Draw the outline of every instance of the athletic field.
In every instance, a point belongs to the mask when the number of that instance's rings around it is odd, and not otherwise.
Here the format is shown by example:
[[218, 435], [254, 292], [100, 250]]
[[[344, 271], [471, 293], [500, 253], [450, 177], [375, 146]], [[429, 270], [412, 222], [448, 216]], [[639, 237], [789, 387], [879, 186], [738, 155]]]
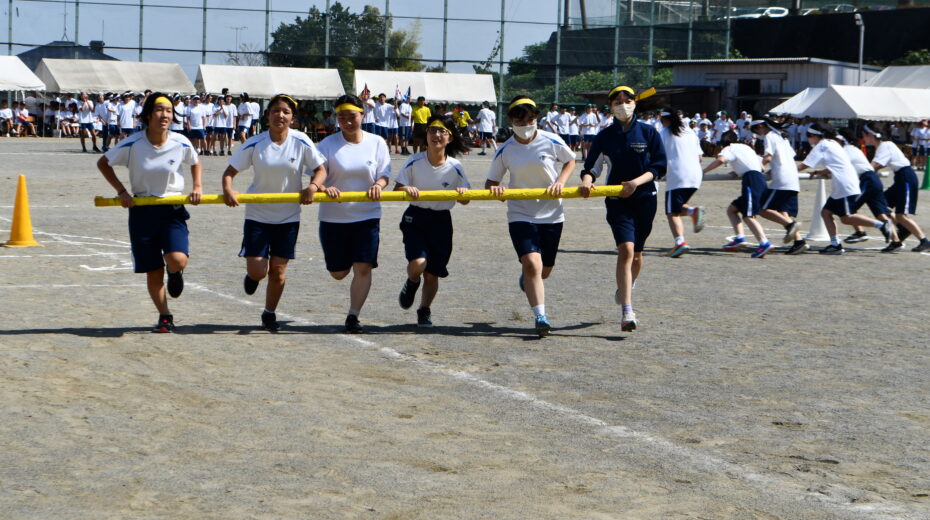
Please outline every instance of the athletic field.
[[[405, 203], [384, 203], [380, 264], [361, 319], [367, 335], [340, 334], [348, 303], [348, 281], [336, 282], [326, 273], [317, 235], [317, 206], [305, 207], [298, 251], [277, 316], [286, 326], [276, 335], [257, 330], [266, 284], [251, 298], [241, 288], [245, 262], [238, 258], [244, 207], [203, 206], [190, 209], [192, 255], [183, 296], [170, 302], [178, 328], [176, 335], [149, 334], [157, 316], [140, 275], [132, 274], [125, 209], [92, 207], [93, 195], [114, 195], [94, 166], [99, 155], [77, 153], [77, 140], [1, 139], [0, 152], [0, 238], [8, 239], [17, 174], [27, 174], [35, 237], [44, 248], [0, 249], [0, 518], [7, 519], [911, 519], [930, 519], [930, 256], [908, 251], [884, 256], [879, 232], [835, 258], [811, 253], [791, 258], [776, 250], [761, 260], [719, 249], [731, 232], [723, 209], [738, 194], [739, 182], [706, 182], [693, 201], [708, 207], [708, 227], [698, 236], [685, 229], [693, 251], [679, 260], [662, 256], [672, 242], [663, 214], [658, 215], [633, 300], [641, 328], [621, 334], [618, 307], [613, 304], [615, 254], [601, 199], [569, 200], [561, 250], [545, 292], [554, 335], [538, 341], [526, 299], [517, 286], [519, 267], [507, 233], [504, 203], [478, 202], [455, 208], [456, 250], [432, 311], [435, 329], [417, 330], [415, 313], [396, 304], [406, 267], [398, 224]], [[205, 193], [219, 193], [225, 158], [204, 157]], [[462, 160], [473, 186], [481, 188], [490, 160], [473, 155]], [[808, 229], [815, 183], [802, 180], [801, 218]], [[918, 223], [930, 230], [930, 192], [923, 191]], [[780, 243], [784, 231], [765, 224], [773, 242]], [[235, 183], [244, 192], [252, 172], [244, 172]]]

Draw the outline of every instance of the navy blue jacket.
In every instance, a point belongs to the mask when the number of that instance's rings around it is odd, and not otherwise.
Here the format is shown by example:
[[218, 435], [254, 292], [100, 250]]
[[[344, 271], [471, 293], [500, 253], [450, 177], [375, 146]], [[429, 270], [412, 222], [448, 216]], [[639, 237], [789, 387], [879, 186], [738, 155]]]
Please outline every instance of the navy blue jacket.
[[[635, 179], [647, 171], [652, 171], [655, 180], [661, 179], [666, 173], [667, 159], [663, 143], [657, 130], [652, 126], [642, 122], [634, 115], [628, 130], [624, 131], [622, 124], [618, 120], [597, 134], [587, 155], [582, 172], [592, 174], [596, 179], [600, 172], [591, 171], [600, 155], [604, 154], [610, 159], [611, 167], [607, 180], [607, 185], [616, 185]], [[638, 187], [631, 198], [654, 196], [657, 190], [654, 182], [650, 182]]]

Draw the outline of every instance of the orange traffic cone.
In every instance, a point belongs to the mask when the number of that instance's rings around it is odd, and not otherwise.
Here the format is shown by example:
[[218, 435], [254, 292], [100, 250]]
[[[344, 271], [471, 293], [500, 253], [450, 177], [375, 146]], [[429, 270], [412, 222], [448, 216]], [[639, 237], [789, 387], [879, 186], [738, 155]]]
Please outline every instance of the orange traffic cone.
[[25, 175], [19, 175], [18, 183], [15, 202], [10, 240], [5, 243], [6, 247], [24, 247], [39, 246], [33, 237]]

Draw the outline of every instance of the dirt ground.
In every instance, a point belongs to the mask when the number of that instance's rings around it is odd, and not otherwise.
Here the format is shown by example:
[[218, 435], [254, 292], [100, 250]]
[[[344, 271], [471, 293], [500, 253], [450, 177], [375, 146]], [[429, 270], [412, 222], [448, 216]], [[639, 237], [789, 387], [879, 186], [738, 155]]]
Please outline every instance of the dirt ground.
[[[737, 182], [706, 182], [694, 201], [708, 208], [708, 229], [685, 235], [695, 250], [678, 260], [662, 256], [672, 242], [664, 217], [658, 214], [634, 297], [641, 328], [622, 334], [613, 300], [615, 255], [601, 200], [569, 200], [561, 250], [545, 291], [554, 335], [540, 341], [533, 336], [531, 311], [517, 285], [519, 267], [508, 236], [503, 203], [479, 202], [454, 209], [455, 252], [433, 308], [434, 329], [416, 329], [414, 313], [396, 304], [406, 265], [398, 224], [404, 203], [384, 204], [381, 250], [372, 292], [361, 316], [367, 335], [340, 334], [348, 302], [348, 281], [334, 282], [325, 271], [317, 233], [317, 205], [304, 209], [297, 259], [291, 263], [278, 319], [287, 322], [279, 335], [258, 330], [265, 284], [251, 297], [240, 288], [245, 264], [238, 256], [244, 210], [211, 205], [191, 208], [192, 255], [183, 296], [170, 302], [179, 328], [173, 335], [150, 334], [157, 315], [145, 292], [144, 277], [132, 273], [125, 210], [92, 207], [93, 196], [113, 194], [94, 166], [96, 155], [78, 153], [75, 140], [0, 139], [0, 238], [7, 240], [18, 173], [27, 174], [35, 237], [44, 247], [0, 251], [0, 519], [280, 519], [284, 518], [459, 519], [930, 519], [930, 321], [930, 256], [908, 251], [886, 256], [877, 230], [842, 256], [770, 254], [761, 260], [719, 249], [731, 232], [723, 209], [739, 190]], [[218, 194], [224, 158], [205, 157], [205, 192]], [[473, 154], [462, 161], [473, 185], [481, 187], [490, 161]], [[816, 181], [802, 181], [802, 227], [809, 226]], [[918, 223], [930, 231], [930, 192], [923, 191]], [[783, 232], [769, 222], [770, 235], [779, 243]], [[236, 179], [239, 188], [247, 186], [248, 171]]]

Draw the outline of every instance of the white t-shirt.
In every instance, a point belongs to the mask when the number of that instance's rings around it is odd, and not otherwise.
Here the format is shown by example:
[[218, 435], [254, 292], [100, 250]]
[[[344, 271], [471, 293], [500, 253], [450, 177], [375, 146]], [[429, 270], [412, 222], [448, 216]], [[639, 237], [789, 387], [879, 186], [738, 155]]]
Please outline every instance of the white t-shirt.
[[566, 113], [560, 113], [554, 121], [555, 126], [556, 125], [558, 133], [561, 135], [569, 134], [570, 128], [570, 122], [572, 117], [569, 113], [565, 112]]
[[368, 99], [368, 100], [364, 102], [363, 107], [365, 110], [362, 123], [364, 124], [375, 123], [375, 114], [374, 112], [376, 107], [375, 103], [372, 99]]
[[200, 105], [204, 110], [205, 127], [213, 127], [215, 122], [214, 115], [216, 105], [213, 103], [209, 103], [205, 102]]
[[[362, 141], [357, 144], [346, 141], [344, 134], [340, 132], [329, 136], [319, 143], [318, 150], [326, 159], [328, 176], [325, 183], [326, 187], [335, 186], [341, 191], [366, 191], [381, 177], [392, 178], [391, 166], [387, 143], [379, 136], [364, 131]], [[344, 223], [357, 222], [381, 217], [380, 202], [350, 202], [348, 203], [325, 203], [320, 205], [319, 216], [320, 220], [325, 222]]]
[[135, 101], [131, 100], [127, 103], [119, 103], [118, 116], [119, 127], [124, 129], [129, 128], [134, 128], [134, 120], [136, 104]]
[[803, 124], [799, 124], [797, 130], [799, 143], [807, 142], [808, 129], [814, 124], [812, 123], [807, 123]]
[[719, 142], [723, 134], [730, 130], [731, 121], [720, 118], [715, 121], [713, 125], [714, 133], [714, 141]]
[[389, 107], [386, 111], [386, 117], [384, 126], [391, 128], [398, 128], [399, 124], [398, 123], [397, 113], [394, 106], [390, 104], [386, 104]]
[[[493, 159], [487, 178], [492, 181], [501, 182], [505, 174], [509, 172], [509, 188], [521, 189], [546, 188], [556, 180], [561, 172], [561, 166], [571, 160], [575, 160], [575, 154], [558, 135], [538, 129], [535, 138], [528, 144], [521, 144], [512, 136], [500, 146]], [[508, 200], [507, 222], [557, 223], [565, 221], [562, 199], [539, 199], [535, 200]]]
[[883, 166], [889, 166], [894, 172], [911, 164], [909, 161], [894, 143], [887, 141], [882, 141], [876, 149], [873, 161]]
[[79, 105], [78, 118], [78, 122], [82, 124], [92, 124], [95, 119], [94, 103], [88, 99], [87, 103], [83, 102]]
[[235, 104], [231, 103], [226, 106], [227, 110], [226, 115], [226, 128], [231, 128], [235, 129], [237, 125], [235, 120], [238, 113], [238, 108]]
[[107, 108], [108, 102], [104, 101], [96, 106], [94, 110], [94, 117], [105, 125], [108, 124], [109, 118], [109, 113]]
[[118, 116], [119, 110], [119, 103], [112, 101], [108, 101], [103, 105], [106, 107], [108, 115], [107, 116], [107, 124], [117, 126], [119, 122]]
[[558, 131], [557, 124], [557, 119], [560, 114], [558, 111], [552, 111], [548, 112], [544, 119], [547, 124], [539, 125], [546, 130], [544, 131], [556, 132]]
[[378, 103], [374, 111], [374, 115], [376, 126], [389, 127], [389, 113], [393, 111], [393, 106], [386, 102], [384, 103]]
[[734, 172], [741, 175], [749, 171], [753, 171], [762, 172], [762, 161], [752, 148], [747, 145], [740, 143], [734, 143], [723, 149], [717, 156], [722, 158], [732, 167]]
[[598, 131], [599, 117], [593, 113], [584, 113], [579, 118], [579, 124], [582, 125], [581, 130], [581, 135], [596, 135]]
[[144, 100], [142, 103], [138, 103], [133, 110], [133, 112], [135, 119], [135, 124], [137, 129], [142, 128], [142, 123], [141, 114], [144, 104]]
[[250, 127], [251, 125], [252, 117], [250, 107], [248, 102], [241, 102], [237, 109], [237, 112], [239, 117], [238, 126], [243, 127]]
[[[420, 152], [411, 156], [398, 173], [396, 182], [403, 185], [416, 187], [421, 190], [453, 190], [459, 187], [471, 188], [460, 162], [455, 158], [447, 157], [444, 163], [437, 167], [432, 166], [428, 159], [426, 152]], [[451, 210], [455, 205], [455, 201], [413, 201], [410, 205], [433, 210]]]
[[399, 124], [402, 127], [407, 127], [412, 126], [412, 108], [410, 104], [406, 102], [402, 102], [399, 108], [399, 113], [400, 117]]
[[[289, 128], [287, 137], [282, 145], [275, 144], [267, 131], [261, 133], [248, 139], [229, 159], [229, 165], [241, 172], [251, 167], [254, 172], [253, 181], [245, 193], [293, 193], [303, 190], [301, 174], [311, 175], [316, 168], [325, 163], [325, 159], [305, 133]], [[300, 221], [300, 203], [289, 204], [246, 204], [246, 219], [269, 224], [279, 224]]]
[[579, 125], [578, 118], [572, 115], [569, 124], [569, 135], [575, 135], [575, 136], [579, 135]]
[[480, 132], [489, 133], [493, 133], [496, 125], [496, 114], [488, 108], [482, 108], [476, 116], [477, 126], [477, 130]]
[[134, 196], [149, 196], [162, 197], [182, 194], [184, 187], [184, 177], [181, 170], [184, 165], [193, 165], [199, 163], [198, 155], [187, 138], [180, 134], [172, 132], [168, 132], [168, 138], [165, 144], [157, 148], [150, 143], [145, 132], [139, 132], [125, 139], [104, 154], [111, 166], [127, 166], [129, 170], [131, 191]]
[[214, 114], [213, 119], [213, 126], [217, 128], [221, 128], [223, 129], [227, 128], [227, 119], [228, 107], [224, 105], [219, 105], [215, 105], [213, 110]]
[[703, 176], [702, 168], [700, 160], [702, 153], [699, 142], [691, 128], [684, 127], [678, 136], [672, 135], [670, 128], [663, 128], [659, 133], [664, 143], [667, 159], [666, 190], [670, 190], [686, 188], [700, 188]]
[[600, 122], [599, 122], [597, 131], [598, 133], [604, 129], [610, 126], [614, 121], [613, 115], [609, 115], [611, 116], [600, 117]]
[[859, 175], [868, 172], [873, 171], [873, 167], [863, 152], [857, 147], [849, 144], [845, 144], [844, 148], [853, 166]]
[[186, 108], [182, 102], [178, 102], [174, 107], [175, 120], [169, 125], [169, 129], [173, 131], [182, 131], [184, 127], [183, 123], [186, 112]]
[[928, 144], [928, 140], [930, 140], [930, 127], [923, 128], [918, 126], [911, 131], [912, 141], [913, 146], [925, 146]]
[[764, 155], [771, 155], [771, 175], [772, 179], [769, 188], [775, 190], [800, 191], [799, 176], [794, 158], [795, 152], [788, 141], [776, 132], [770, 130], [764, 137]]
[[251, 101], [247, 104], [249, 105], [249, 109], [253, 122], [258, 122], [261, 117], [261, 109], [259, 105], [256, 101]]
[[192, 130], [204, 130], [205, 128], [206, 120], [208, 112], [206, 106], [202, 104], [194, 106], [194, 104], [188, 108], [188, 118], [191, 131]]
[[830, 198], [839, 199], [860, 194], [858, 175], [847, 154], [835, 140], [822, 138], [820, 142], [815, 146], [804, 160], [803, 164], [812, 168], [824, 167], [831, 172], [832, 188]]

